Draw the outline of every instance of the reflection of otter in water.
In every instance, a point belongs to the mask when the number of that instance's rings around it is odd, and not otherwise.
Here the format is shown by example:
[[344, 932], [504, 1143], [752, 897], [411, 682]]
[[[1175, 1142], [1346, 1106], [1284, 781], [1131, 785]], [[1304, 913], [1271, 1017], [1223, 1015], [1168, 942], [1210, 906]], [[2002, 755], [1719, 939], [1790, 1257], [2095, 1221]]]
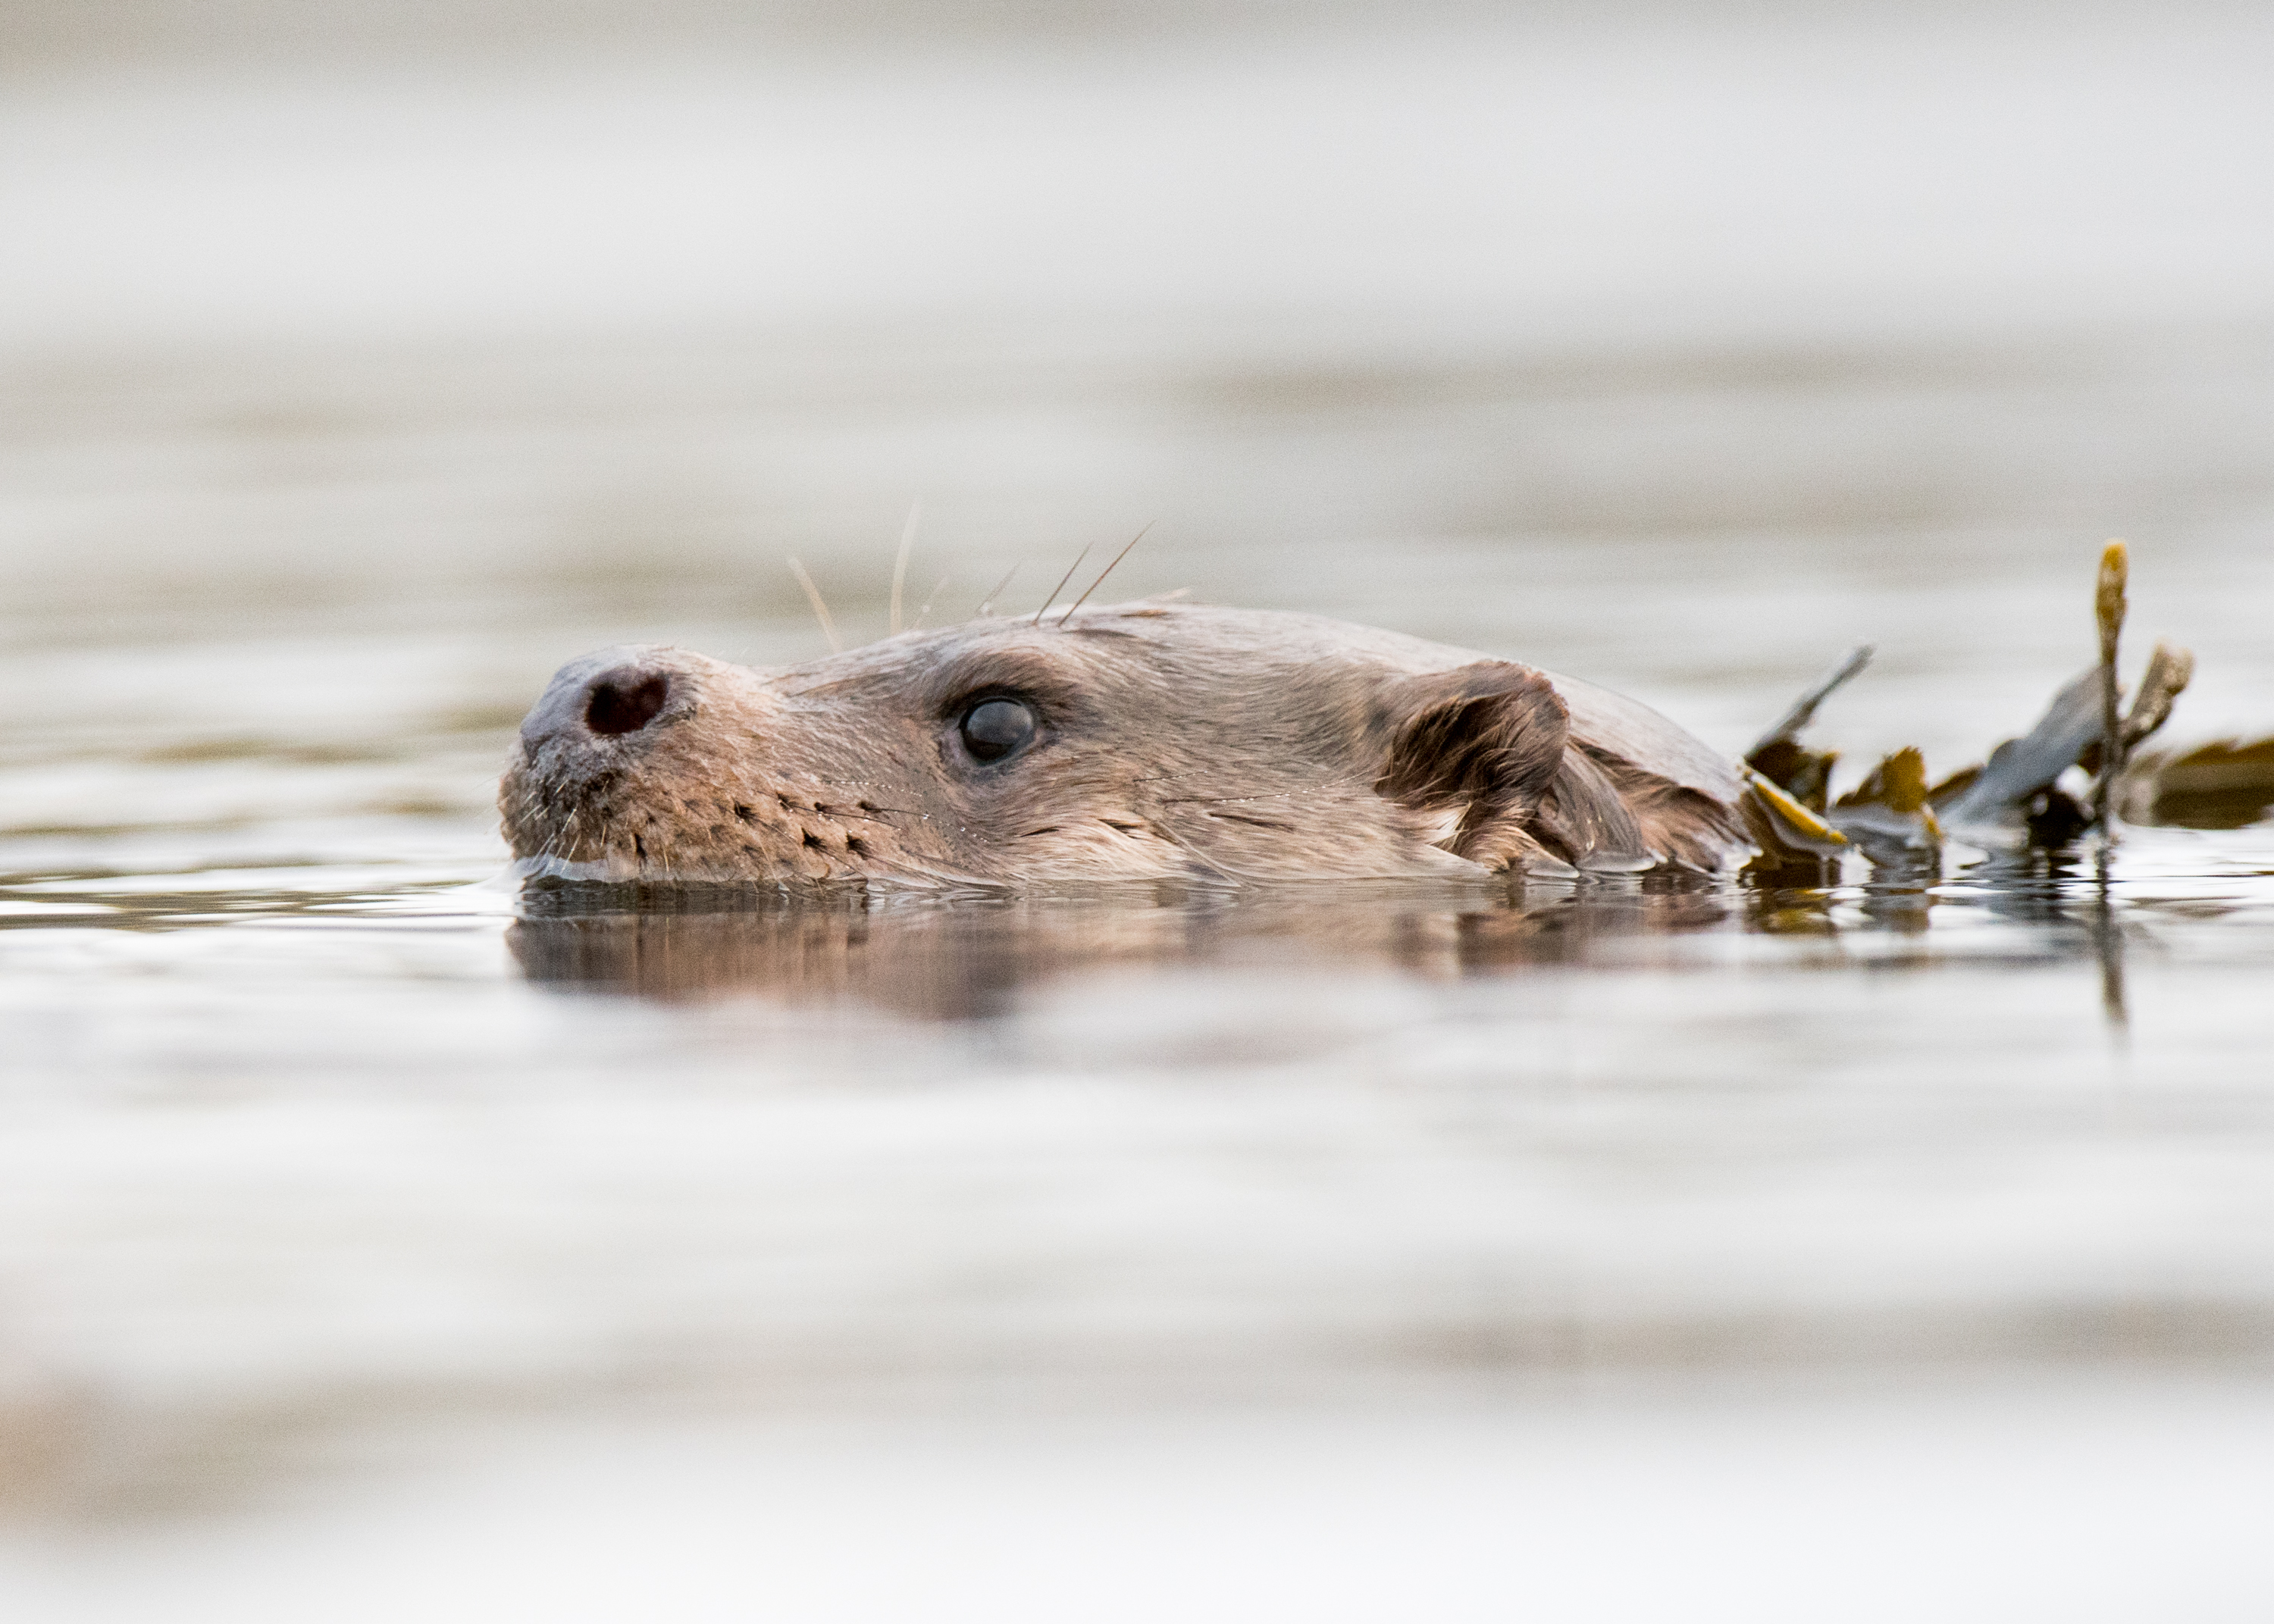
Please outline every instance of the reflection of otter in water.
[[988, 619], [939, 632], [907, 634], [811, 665], [767, 673], [654, 645], [603, 650], [564, 667], [527, 720], [501, 793], [506, 832], [525, 869], [573, 879], [691, 881], [864, 878], [1035, 883], [1073, 880], [1413, 877], [1719, 868], [1747, 847], [1734, 806], [1742, 786], [1734, 767], [1645, 706], [1525, 665], [1314, 617], [1145, 602], [1081, 612], [1047, 624]]
[[686, 891], [643, 897], [625, 887], [546, 887], [534, 891], [508, 941], [531, 979], [557, 987], [692, 1000], [755, 995], [789, 1004], [860, 1003], [916, 1016], [954, 1019], [1000, 1013], [1022, 989], [1081, 971], [1150, 966], [1317, 965], [1446, 978], [1528, 964], [1571, 962], [1605, 937], [1710, 927], [1728, 918], [1727, 900], [1706, 880], [1671, 876], [1513, 891], [1504, 887], [1338, 888], [1310, 895], [1303, 887], [1244, 892], [1110, 887], [1093, 896], [897, 898], [853, 887], [806, 895]]

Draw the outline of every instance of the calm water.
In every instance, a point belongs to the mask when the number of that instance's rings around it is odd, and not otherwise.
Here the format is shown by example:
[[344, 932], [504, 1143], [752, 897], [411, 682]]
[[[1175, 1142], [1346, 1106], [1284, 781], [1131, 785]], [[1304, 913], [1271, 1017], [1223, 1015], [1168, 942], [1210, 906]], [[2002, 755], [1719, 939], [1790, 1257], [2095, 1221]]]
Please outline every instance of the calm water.
[[[128, 434], [109, 419], [146, 381], [60, 380], [19, 418], [16, 506], [23, 587], [7, 623], [3, 923], [7, 1489], [40, 1527], [219, 1514], [463, 1455], [504, 1420], [665, 1405], [675, 1427], [809, 1415], [1170, 1414], [1178, 1403], [1315, 1402], [1316, 1441], [1388, 1402], [1413, 1426], [1561, 1425], [1557, 1383], [1952, 1370], [2167, 1372], [2076, 1414], [2134, 1417], [2211, 1372], [2246, 1416], [2274, 1340], [2274, 1096], [2264, 993], [2274, 966], [2274, 831], [2129, 831], [2111, 868], [1953, 849], [1945, 872], [1788, 893], [1711, 883], [779, 900], [513, 895], [487, 808], [514, 720], [553, 663], [601, 640], [669, 638], [765, 662], [815, 650], [764, 540], [800, 531], [850, 621], [877, 619], [897, 515], [862, 492], [915, 440], [954, 444], [975, 419], [899, 373], [839, 411], [843, 513], [795, 504], [666, 521], [625, 492], [659, 488], [657, 416], [685, 489], [813, 431], [792, 407], [721, 391], [716, 361], [667, 350], [570, 357], [581, 387], [635, 368], [636, 409], [418, 422], [465, 375], [448, 366], [174, 374], [171, 413]], [[1565, 361], [1332, 378], [1272, 372], [1102, 382], [1093, 440], [1146, 443], [1165, 518], [1129, 585], [1331, 611], [1549, 661], [1640, 693], [1732, 749], [1852, 637], [1877, 640], [1881, 663], [1826, 710], [1824, 736], [1869, 748], [1916, 738], [1940, 771], [2018, 726], [2087, 655], [2084, 572], [2118, 509], [2138, 542], [2137, 628], [2194, 643], [2207, 673], [2177, 733], [2247, 726], [2266, 683], [2274, 552], [2249, 539], [2274, 508], [2274, 379], [2225, 346], [2155, 370], [2120, 350], [2022, 384], [1953, 357], [1856, 355], [1793, 377], [1773, 358], [1711, 357], [1673, 377]], [[1022, 556], [1034, 580], [1141, 511], [1117, 491], [1034, 517], [1025, 473], [980, 459], [915, 573], [985, 584]], [[1676, 431], [1697, 444], [1625, 518], [1550, 524], [1528, 480], [1441, 473], [1553, 434], [1590, 488]], [[1913, 429], [2007, 442], [2080, 424], [2129, 454], [2014, 480], [1841, 455]], [[2227, 436], [2142, 448], [2114, 434], [2142, 388], [2159, 388]], [[1329, 470], [1355, 491], [1356, 521], [1257, 515]], [[1076, 387], [1041, 369], [996, 384], [987, 417]], [[94, 490], [72, 457], [140, 458], [144, 487]], [[510, 395], [557, 357], [499, 355], [480, 373]], [[336, 537], [401, 521], [404, 548], [363, 555]], [[1198, 1473], [1233, 1421], [1183, 1422]], [[586, 1443], [582, 1471], [600, 1485], [628, 1444]], [[994, 1462], [986, 1432], [922, 1447]], [[120, 560], [98, 593], [71, 550]], [[1114, 1441], [1073, 1455], [1118, 1477]], [[242, 396], [297, 402], [248, 422]]]
[[1418, 1598], [1432, 1617], [1671, 1617], [1709, 1592], [1745, 1618], [2255, 1616], [2274, 1592], [2241, 1514], [2274, 1490], [2274, 831], [2128, 830], [2109, 862], [1950, 849], [1942, 870], [1781, 892], [1723, 882], [780, 898], [514, 893], [490, 806], [514, 725], [556, 665], [596, 644], [658, 639], [767, 665], [824, 648], [781, 557], [803, 556], [856, 636], [882, 632], [892, 551], [910, 500], [925, 504], [911, 590], [956, 619], [1016, 564], [1007, 605], [1032, 608], [1079, 550], [1154, 526], [1121, 588], [1330, 613], [1535, 661], [1635, 694], [1734, 753], [1849, 645], [1881, 650], [1818, 726], [1851, 761], [1916, 742], [1937, 775], [1979, 757], [2090, 659], [2090, 569], [2105, 535], [2134, 541], [2133, 661], [2165, 635], [2201, 657], [2172, 740], [2274, 732], [2274, 327], [2234, 317], [1936, 321], [1755, 332], [1483, 329], [1262, 317], [737, 322], [463, 342], [355, 336], [19, 344], [0, 407], [0, 1602], [41, 1620], [177, 1615], [365, 1617], [736, 1618], [762, 1592], [788, 1618], [1388, 1618]]

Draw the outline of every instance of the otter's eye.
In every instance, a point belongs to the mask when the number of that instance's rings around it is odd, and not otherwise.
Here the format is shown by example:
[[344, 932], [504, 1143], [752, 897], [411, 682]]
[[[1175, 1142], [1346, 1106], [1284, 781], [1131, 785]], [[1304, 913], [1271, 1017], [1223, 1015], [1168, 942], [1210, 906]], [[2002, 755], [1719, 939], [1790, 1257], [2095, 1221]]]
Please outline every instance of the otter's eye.
[[962, 719], [960, 732], [965, 746], [975, 758], [986, 763], [1000, 760], [1031, 744], [1037, 732], [1037, 720], [1028, 705], [1014, 700], [998, 698], [987, 700], [973, 707]]

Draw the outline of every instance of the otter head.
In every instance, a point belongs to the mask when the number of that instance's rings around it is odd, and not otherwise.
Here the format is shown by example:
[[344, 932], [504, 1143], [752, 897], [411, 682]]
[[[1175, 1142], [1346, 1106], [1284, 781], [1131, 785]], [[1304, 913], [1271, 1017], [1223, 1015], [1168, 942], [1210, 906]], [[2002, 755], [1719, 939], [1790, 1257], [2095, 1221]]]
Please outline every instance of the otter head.
[[1584, 690], [1615, 713], [1608, 743], [1576, 725], [1558, 680], [1530, 667], [1310, 617], [1141, 601], [1037, 623], [990, 619], [936, 632], [908, 633], [813, 664], [768, 673], [663, 646], [620, 647], [587, 656], [561, 669], [526, 721], [501, 795], [505, 832], [526, 868], [577, 877], [690, 882], [865, 878], [1022, 883], [1109, 878], [1286, 878], [1480, 875], [1517, 868], [1642, 869], [1667, 861], [1710, 868], [1739, 844], [1728, 808], [1703, 748], [1632, 703]]

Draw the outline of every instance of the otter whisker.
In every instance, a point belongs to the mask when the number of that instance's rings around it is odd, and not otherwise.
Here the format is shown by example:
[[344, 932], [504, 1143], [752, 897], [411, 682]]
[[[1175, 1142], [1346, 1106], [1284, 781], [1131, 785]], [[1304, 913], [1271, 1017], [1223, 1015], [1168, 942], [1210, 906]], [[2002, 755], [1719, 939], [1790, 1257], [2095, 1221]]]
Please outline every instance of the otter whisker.
[[[1165, 797], [1160, 799], [1159, 804], [1166, 805], [1245, 803], [1263, 801], [1293, 801], [1299, 792], [1276, 793], [1261, 793], [1247, 795], [1197, 797]], [[1312, 793], [1332, 789], [1333, 785], [1323, 783], [1309, 787]]]
[[957, 571], [950, 569], [937, 583], [922, 606], [911, 629], [921, 629], [940, 592]]
[[577, 827], [584, 814], [584, 808], [581, 805], [572, 806], [568, 820], [546, 841], [539, 856], [548, 858], [559, 855], [563, 861], [573, 861], [568, 854], [575, 847]]
[[1090, 549], [1089, 545], [1086, 545], [1064, 576], [1035, 614], [1032, 624], [1038, 626], [1042, 617], [1079, 568]]
[[999, 597], [1023, 562], [1013, 564], [1005, 575], [982, 602], [975, 612], [975, 618], [984, 618], [989, 615], [994, 603]]
[[1243, 889], [1254, 883], [1257, 876], [1245, 876], [1227, 867], [1193, 845], [1166, 823], [1155, 824], [1157, 831], [1172, 845], [1183, 851], [1191, 861], [1201, 867], [1210, 870], [1236, 888]]
[[795, 575], [808, 598], [833, 653], [842, 653], [843, 645], [824, 598], [806, 568], [796, 557], [786, 557], [787, 564]]
[[1149, 530], [1157, 521], [1148, 521], [1092, 583], [1088, 590], [1069, 607], [1058, 624], [1062, 628], [1069, 621], [1074, 613], [1097, 589]]
[[[1195, 800], [1292, 799], [1296, 796], [1335, 789], [1339, 780], [1332, 777], [1322, 777], [1316, 779], [1299, 782], [1293, 789], [1277, 792], [1257, 792], [1248, 795], [1186, 798]], [[1185, 773], [1155, 773], [1132, 776], [1127, 782], [1145, 784], [1176, 784], [1183, 782], [1191, 775]]]
[[922, 504], [919, 499], [913, 502], [905, 523], [895, 561], [890, 596], [890, 631], [892, 635], [901, 631], [903, 593], [906, 572], [917, 533], [922, 512]]

